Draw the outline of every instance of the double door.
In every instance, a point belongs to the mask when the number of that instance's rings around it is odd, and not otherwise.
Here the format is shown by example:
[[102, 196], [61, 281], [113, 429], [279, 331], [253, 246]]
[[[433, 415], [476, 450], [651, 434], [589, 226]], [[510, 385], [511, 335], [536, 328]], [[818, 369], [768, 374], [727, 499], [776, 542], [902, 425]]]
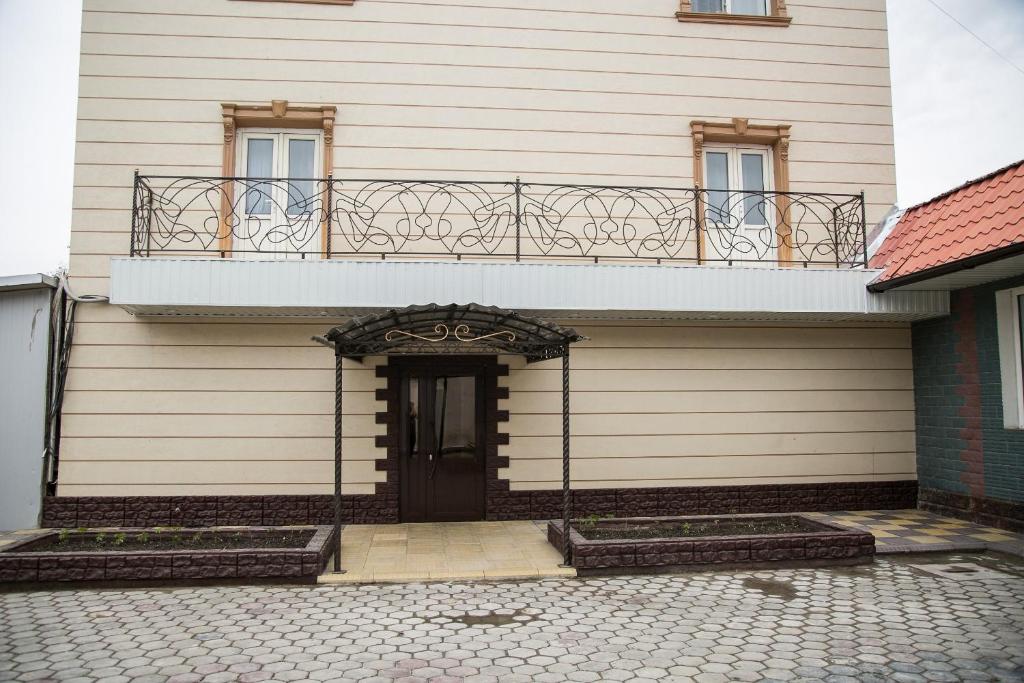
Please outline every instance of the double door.
[[401, 517], [403, 522], [471, 521], [484, 519], [485, 510], [485, 472], [483, 374], [479, 366], [471, 362], [426, 361], [407, 364], [402, 370], [402, 408], [400, 438]]

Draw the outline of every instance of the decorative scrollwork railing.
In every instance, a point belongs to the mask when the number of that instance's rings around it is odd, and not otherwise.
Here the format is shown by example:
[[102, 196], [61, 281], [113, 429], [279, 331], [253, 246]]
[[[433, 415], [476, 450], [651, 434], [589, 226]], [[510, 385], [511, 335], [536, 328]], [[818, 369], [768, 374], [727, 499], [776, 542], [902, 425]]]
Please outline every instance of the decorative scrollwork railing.
[[136, 176], [133, 195], [131, 256], [150, 256], [156, 254], [314, 258], [359, 255], [385, 259], [391, 256], [532, 259], [648, 260], [689, 263], [770, 263], [856, 267], [865, 266], [865, 208], [863, 195], [731, 191], [690, 188], [603, 186], [486, 181], [303, 179]]

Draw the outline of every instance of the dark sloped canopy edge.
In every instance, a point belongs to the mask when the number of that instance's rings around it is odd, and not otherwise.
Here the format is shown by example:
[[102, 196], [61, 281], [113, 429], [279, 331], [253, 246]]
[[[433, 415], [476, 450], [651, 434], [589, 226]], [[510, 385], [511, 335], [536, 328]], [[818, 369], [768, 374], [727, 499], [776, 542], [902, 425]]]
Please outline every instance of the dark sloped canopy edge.
[[439, 305], [432, 303], [357, 317], [345, 324], [331, 329], [325, 336], [340, 356], [357, 359], [372, 355], [483, 354], [500, 354], [521, 355], [531, 362], [561, 357], [566, 354], [569, 345], [587, 339], [573, 329], [497, 307], [480, 305], [476, 303]]

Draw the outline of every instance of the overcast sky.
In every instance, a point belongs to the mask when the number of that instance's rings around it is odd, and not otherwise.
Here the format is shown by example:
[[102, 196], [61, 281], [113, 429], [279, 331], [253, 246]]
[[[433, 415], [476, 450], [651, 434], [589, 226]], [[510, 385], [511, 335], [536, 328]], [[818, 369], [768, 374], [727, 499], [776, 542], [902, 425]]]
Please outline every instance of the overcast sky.
[[[888, 0], [899, 204], [906, 208], [956, 185], [1024, 157], [1024, 0], [933, 0]], [[81, 0], [0, 0], [0, 130], [0, 241], [0, 276], [38, 271], [49, 272], [66, 263], [72, 194], [74, 138]], [[936, 8], [937, 4], [1004, 56], [1005, 60]]]

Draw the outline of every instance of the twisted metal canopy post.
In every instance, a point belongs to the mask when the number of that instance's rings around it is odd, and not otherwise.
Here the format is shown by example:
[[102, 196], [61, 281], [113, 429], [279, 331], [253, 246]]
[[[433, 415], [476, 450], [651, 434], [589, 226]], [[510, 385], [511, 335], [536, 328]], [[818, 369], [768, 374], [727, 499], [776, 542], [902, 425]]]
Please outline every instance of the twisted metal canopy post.
[[419, 305], [358, 317], [314, 339], [334, 348], [336, 359], [334, 534], [338, 544], [334, 558], [334, 571], [340, 572], [340, 537], [342, 522], [341, 487], [342, 435], [342, 381], [341, 362], [343, 358], [359, 361], [370, 355], [488, 354], [521, 355], [529, 363], [562, 358], [562, 381], [563, 537], [562, 548], [564, 565], [568, 566], [572, 560], [569, 533], [572, 513], [569, 468], [569, 345], [587, 339], [573, 329], [497, 307], [470, 304], [435, 304]]

